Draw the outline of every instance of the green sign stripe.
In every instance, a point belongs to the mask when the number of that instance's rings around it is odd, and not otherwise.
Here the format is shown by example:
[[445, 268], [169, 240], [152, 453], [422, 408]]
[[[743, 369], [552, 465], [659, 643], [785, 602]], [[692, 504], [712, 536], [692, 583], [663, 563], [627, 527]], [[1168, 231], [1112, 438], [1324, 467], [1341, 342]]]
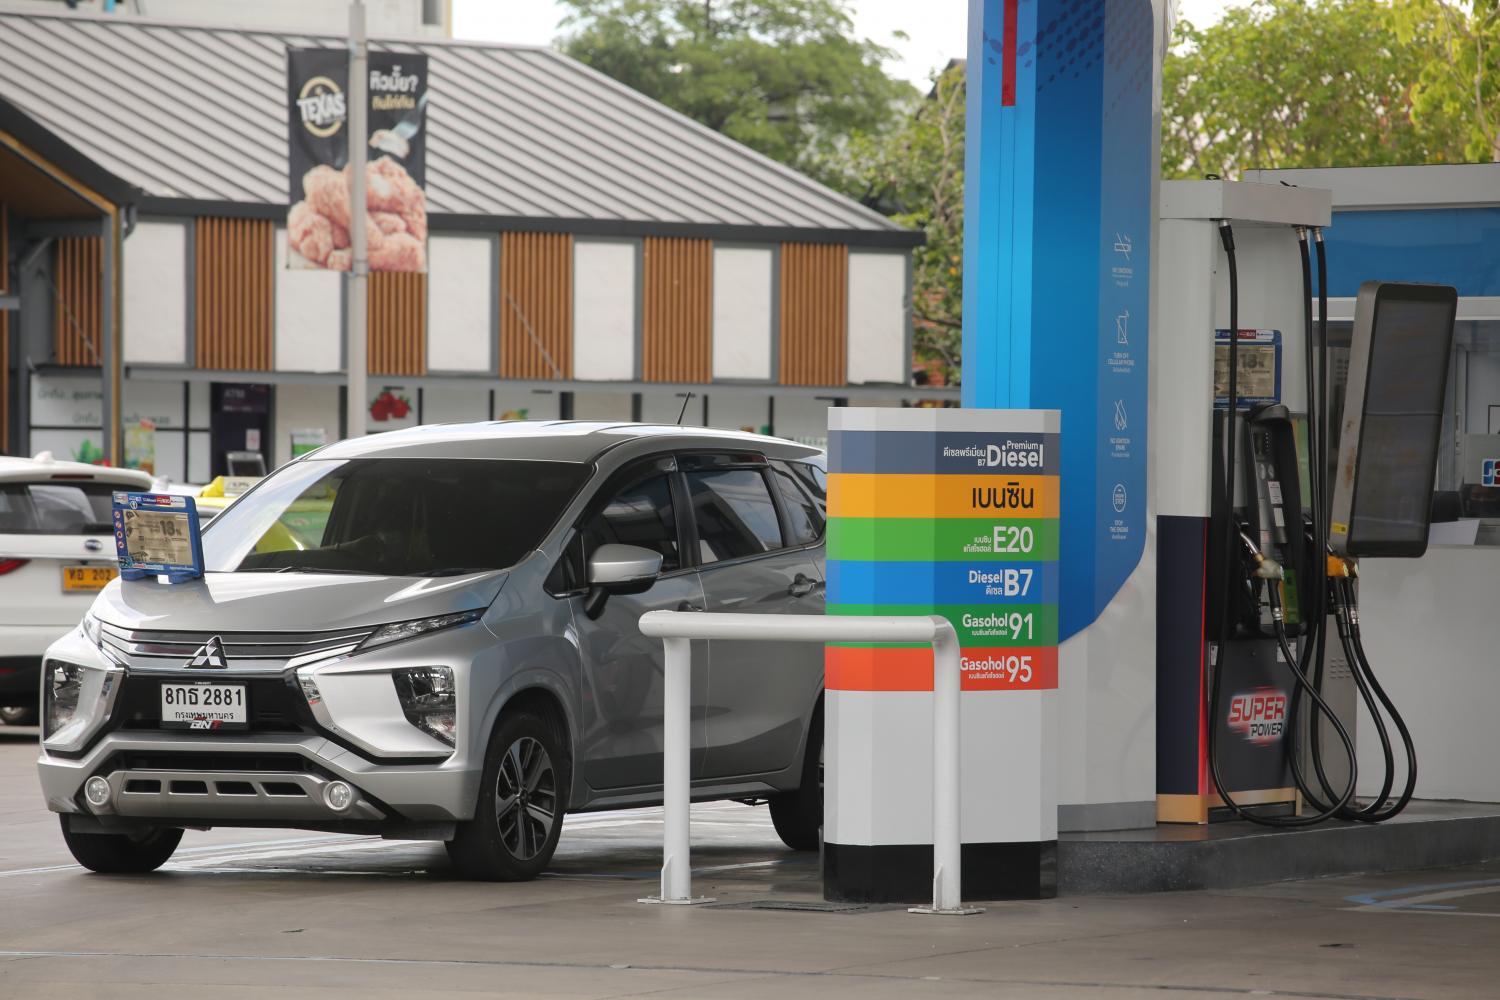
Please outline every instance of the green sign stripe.
[[[871, 615], [876, 616], [940, 614], [949, 620], [958, 634], [960, 646], [971, 648], [1056, 645], [1058, 640], [1058, 612], [1054, 605], [950, 605], [934, 606], [847, 604], [828, 604], [827, 612], [832, 615]], [[900, 643], [836, 643], [836, 645], [864, 647], [913, 645]]]
[[955, 518], [951, 519], [834, 517], [828, 521], [827, 558], [854, 561], [1055, 561], [1058, 557], [1059, 522], [1055, 519]]

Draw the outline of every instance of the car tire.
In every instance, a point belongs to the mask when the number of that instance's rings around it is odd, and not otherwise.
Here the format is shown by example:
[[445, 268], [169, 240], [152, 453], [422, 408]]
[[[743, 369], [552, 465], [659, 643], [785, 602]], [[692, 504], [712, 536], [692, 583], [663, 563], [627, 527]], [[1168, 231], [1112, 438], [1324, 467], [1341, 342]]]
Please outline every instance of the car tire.
[[775, 830], [786, 846], [799, 851], [819, 850], [823, 820], [823, 708], [820, 700], [810, 724], [800, 786], [796, 790], [777, 794], [769, 798], [770, 812]]
[[515, 882], [532, 880], [547, 867], [558, 844], [571, 778], [565, 735], [559, 726], [523, 710], [503, 715], [487, 747], [481, 788], [473, 820], [459, 824], [455, 837], [445, 844], [450, 858], [461, 878], [483, 881]]
[[154, 871], [170, 859], [181, 841], [183, 830], [179, 828], [153, 828], [141, 835], [102, 833], [79, 833], [71, 830], [66, 815], [60, 818], [64, 839], [72, 855], [79, 864], [93, 872], [101, 874], [142, 874]]

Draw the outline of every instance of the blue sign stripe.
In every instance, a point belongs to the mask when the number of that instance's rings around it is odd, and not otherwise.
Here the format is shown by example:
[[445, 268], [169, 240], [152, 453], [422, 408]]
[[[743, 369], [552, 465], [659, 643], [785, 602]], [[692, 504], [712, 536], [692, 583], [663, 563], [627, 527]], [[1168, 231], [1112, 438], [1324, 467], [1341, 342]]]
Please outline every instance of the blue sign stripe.
[[827, 565], [827, 590], [830, 601], [847, 604], [979, 605], [996, 604], [1056, 604], [1058, 591], [1056, 564], [1035, 562], [993, 563], [948, 562], [919, 563], [828, 560]]

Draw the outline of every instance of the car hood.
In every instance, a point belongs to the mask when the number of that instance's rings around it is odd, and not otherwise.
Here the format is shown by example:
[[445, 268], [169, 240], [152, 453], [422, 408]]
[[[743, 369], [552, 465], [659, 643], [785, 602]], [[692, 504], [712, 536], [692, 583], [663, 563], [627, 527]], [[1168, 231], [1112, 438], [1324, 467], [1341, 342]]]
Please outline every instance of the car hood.
[[201, 579], [179, 584], [162, 584], [153, 579], [111, 582], [99, 595], [93, 612], [105, 622], [122, 628], [170, 631], [257, 632], [323, 631], [388, 623], [489, 607], [505, 583], [507, 570], [448, 577], [424, 578], [295, 573], [208, 573]]

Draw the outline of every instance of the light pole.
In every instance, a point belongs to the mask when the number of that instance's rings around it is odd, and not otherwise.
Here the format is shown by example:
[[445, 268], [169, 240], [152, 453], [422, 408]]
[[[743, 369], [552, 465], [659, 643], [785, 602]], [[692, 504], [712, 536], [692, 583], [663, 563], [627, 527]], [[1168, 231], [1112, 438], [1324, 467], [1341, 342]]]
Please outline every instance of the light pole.
[[347, 372], [345, 437], [362, 436], [366, 427], [368, 370], [367, 357], [368, 275], [367, 241], [366, 148], [368, 129], [368, 53], [365, 12], [362, 0], [352, 0], [349, 11], [348, 162], [350, 169], [350, 226], [352, 261], [346, 281], [346, 360]]

